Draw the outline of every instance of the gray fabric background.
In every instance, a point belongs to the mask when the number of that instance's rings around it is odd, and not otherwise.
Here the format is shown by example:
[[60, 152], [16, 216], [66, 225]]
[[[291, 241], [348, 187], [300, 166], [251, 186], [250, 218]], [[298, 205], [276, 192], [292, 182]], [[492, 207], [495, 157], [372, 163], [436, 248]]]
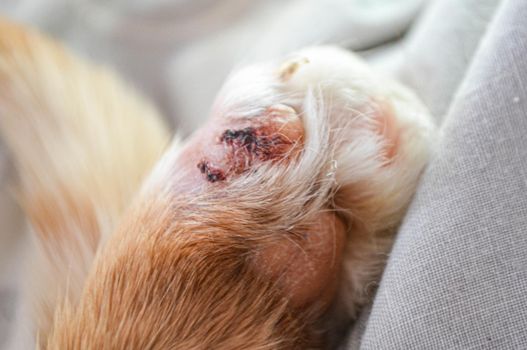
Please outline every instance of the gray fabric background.
[[527, 349], [527, 148], [527, 2], [515, 0], [504, 1], [496, 13], [449, 108], [442, 126], [442, 135], [435, 159], [431, 163], [399, 234], [369, 316], [364, 316], [359, 330], [352, 334], [350, 348], [373, 349]]
[[[42, 28], [78, 51], [118, 70], [155, 101], [169, 119], [184, 132], [189, 132], [205, 119], [212, 97], [228, 72], [240, 62], [276, 55], [310, 44], [337, 43], [361, 52], [370, 62], [414, 88], [433, 113], [441, 127], [440, 142], [400, 231], [373, 303], [366, 308], [350, 331], [346, 349], [527, 349], [527, 235], [525, 230], [527, 218], [527, 0], [242, 0], [114, 1], [105, 7], [94, 1], [40, 0], [0, 0], [0, 12]], [[24, 276], [18, 270], [24, 239], [19, 212], [8, 195], [12, 174], [0, 148], [0, 348], [4, 348], [9, 334], [16, 334], [11, 328], [17, 296], [17, 279]]]

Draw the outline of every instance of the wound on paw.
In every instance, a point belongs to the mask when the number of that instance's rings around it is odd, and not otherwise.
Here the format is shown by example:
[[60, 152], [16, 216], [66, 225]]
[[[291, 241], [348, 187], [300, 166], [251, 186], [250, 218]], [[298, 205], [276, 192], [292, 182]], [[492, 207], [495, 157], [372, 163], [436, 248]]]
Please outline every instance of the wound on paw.
[[303, 133], [303, 126], [295, 111], [291, 107], [279, 104], [269, 107], [263, 115], [259, 118], [252, 119], [250, 126], [239, 125], [239, 128], [224, 129], [215, 140], [217, 146], [221, 146], [220, 157], [204, 158], [196, 165], [207, 181], [212, 182], [223, 181], [233, 176], [242, 174], [252, 169], [257, 165], [268, 161], [277, 162], [290, 159], [292, 155], [299, 154], [293, 150], [299, 150], [296, 146], [302, 143]]
[[197, 166], [201, 173], [205, 175], [206, 180], [212, 183], [225, 180], [226, 177], [224, 172], [221, 169], [211, 166], [210, 162], [209, 162], [205, 160], [201, 160], [197, 165]]
[[277, 161], [286, 157], [293, 146], [294, 142], [278, 132], [267, 134], [270, 130], [266, 127], [247, 127], [240, 129], [228, 129], [224, 131], [218, 139], [218, 143], [223, 145], [225, 153], [220, 163], [226, 170], [213, 165], [208, 159], [202, 159], [197, 165], [197, 167], [207, 181], [212, 183], [225, 180], [230, 176], [235, 175], [239, 175], [249, 170], [257, 163], [269, 161]]
[[226, 162], [229, 167], [229, 173], [240, 174], [252, 167], [257, 162], [263, 162], [273, 160], [279, 160], [284, 158], [290, 150], [294, 142], [282, 134], [273, 130], [265, 125], [257, 128], [249, 127], [237, 130], [228, 129], [224, 131], [219, 140], [225, 146], [226, 154]]

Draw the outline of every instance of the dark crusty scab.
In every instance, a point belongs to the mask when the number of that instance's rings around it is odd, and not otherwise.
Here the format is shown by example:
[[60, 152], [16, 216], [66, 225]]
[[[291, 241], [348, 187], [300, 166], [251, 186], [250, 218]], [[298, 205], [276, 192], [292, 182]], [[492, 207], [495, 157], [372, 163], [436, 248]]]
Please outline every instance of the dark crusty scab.
[[205, 177], [207, 181], [212, 183], [225, 180], [226, 178], [225, 172], [221, 169], [213, 166], [211, 162], [204, 159], [200, 161], [197, 165], [197, 166], [200, 171]]

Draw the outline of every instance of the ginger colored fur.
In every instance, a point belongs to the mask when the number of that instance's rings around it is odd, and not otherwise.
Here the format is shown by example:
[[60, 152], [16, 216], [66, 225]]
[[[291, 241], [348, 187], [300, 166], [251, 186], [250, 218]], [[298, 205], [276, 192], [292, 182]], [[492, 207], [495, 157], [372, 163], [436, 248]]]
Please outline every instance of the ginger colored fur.
[[31, 261], [32, 277], [27, 288], [40, 338], [44, 340], [52, 322], [58, 300], [64, 298], [73, 301], [78, 299], [87, 272], [101, 240], [109, 235], [146, 174], [160, 156], [168, 142], [168, 135], [155, 110], [106, 70], [91, 65], [73, 57], [61, 47], [36, 33], [2, 19], [0, 25], [0, 128], [3, 140], [11, 152], [13, 161], [20, 175], [19, 198], [35, 233], [36, 247]]
[[142, 179], [157, 160], [168, 138], [154, 110], [107, 72], [78, 60], [44, 37], [6, 22], [0, 22], [0, 129], [21, 176], [20, 198], [37, 238], [37, 252], [31, 264], [40, 269], [34, 298], [40, 348], [53, 349], [316, 349], [325, 347], [329, 304], [325, 298], [327, 290], [317, 290], [301, 304], [286, 289], [295, 282], [290, 270], [315, 269], [314, 263], [297, 266], [297, 260], [284, 256], [277, 259], [285, 265], [280, 277], [264, 272], [257, 257], [271, 247], [296, 246], [309, 257], [309, 235], [326, 212], [344, 223], [346, 239], [343, 262], [338, 257], [337, 225], [327, 228], [329, 243], [335, 242], [335, 251], [323, 259], [333, 280], [340, 281], [334, 305], [344, 304], [350, 318], [369, 300], [368, 285], [378, 281], [396, 229], [415, 190], [420, 175], [428, 158], [435, 131], [426, 110], [409, 90], [377, 74], [352, 54], [335, 48], [317, 47], [300, 51], [286, 61], [260, 64], [242, 69], [229, 78], [212, 109], [213, 121], [231, 123], [259, 118], [272, 105], [285, 105], [297, 112], [304, 129], [301, 153], [285, 161], [264, 163], [222, 183], [204, 183], [186, 190], [181, 184], [199, 172], [196, 166], [186, 167], [177, 162], [183, 154], [177, 139], [141, 186]]

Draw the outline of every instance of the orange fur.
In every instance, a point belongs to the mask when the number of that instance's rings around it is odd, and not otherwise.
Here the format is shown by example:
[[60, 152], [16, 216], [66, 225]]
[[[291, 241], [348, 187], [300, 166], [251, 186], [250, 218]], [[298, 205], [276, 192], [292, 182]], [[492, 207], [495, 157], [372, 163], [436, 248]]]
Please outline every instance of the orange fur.
[[[90, 65], [73, 57], [61, 47], [36, 33], [5, 20], [0, 20], [0, 129], [20, 175], [19, 198], [37, 238], [30, 267], [33, 271], [26, 290], [35, 321], [40, 338], [44, 341], [52, 322], [57, 302], [63, 298], [76, 301], [83, 286], [84, 277], [98, 248], [100, 239], [109, 235], [145, 175], [159, 157], [167, 143], [168, 135], [155, 111], [107, 71]], [[150, 138], [146, 144], [139, 141], [144, 138]]]
[[[77, 348], [108, 349], [265, 349], [308, 348], [314, 339], [308, 339], [306, 318], [288, 308], [286, 299], [279, 295], [272, 281], [263, 279], [251, 268], [250, 255], [255, 246], [248, 233], [231, 231], [232, 215], [243, 216], [243, 212], [220, 213], [216, 212], [204, 213], [195, 209], [177, 209], [178, 205], [184, 206], [188, 203], [159, 203], [153, 202], [137, 204], [137, 211], [129, 214], [132, 218], [116, 235], [106, 248], [106, 258], [99, 261], [89, 279], [79, 308], [65, 307], [57, 318], [56, 329], [49, 343], [49, 349], [73, 349]], [[196, 217], [197, 221], [186, 220], [175, 226], [174, 222], [178, 216]], [[215, 221], [214, 227], [204, 226], [201, 222], [206, 219]], [[173, 208], [171, 213], [166, 207]]]

